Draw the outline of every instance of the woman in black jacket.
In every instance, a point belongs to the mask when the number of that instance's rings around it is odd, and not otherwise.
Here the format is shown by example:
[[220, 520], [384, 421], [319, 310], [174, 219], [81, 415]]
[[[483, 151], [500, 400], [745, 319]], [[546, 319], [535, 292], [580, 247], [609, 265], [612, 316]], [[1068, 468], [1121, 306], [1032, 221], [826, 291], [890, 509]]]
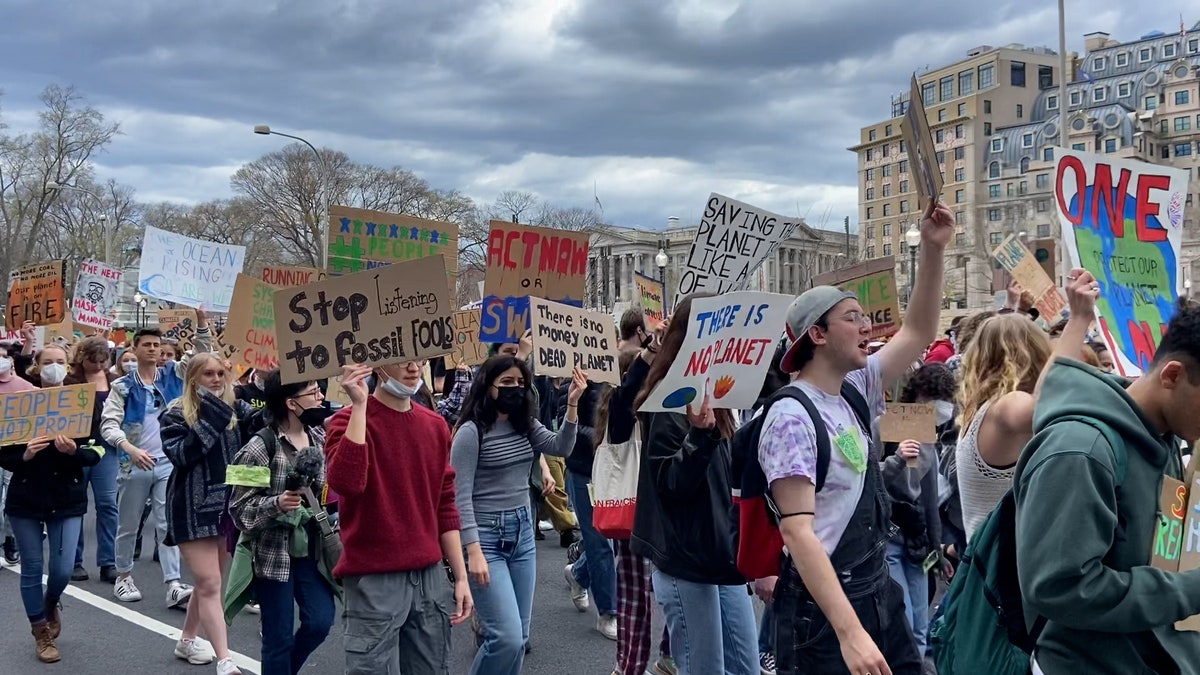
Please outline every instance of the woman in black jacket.
[[[745, 580], [737, 568], [732, 497], [730, 440], [736, 427], [730, 410], [714, 410], [707, 391], [697, 411], [689, 404], [686, 414], [667, 412], [640, 413], [643, 459], [640, 474], [635, 524], [631, 543], [633, 551], [654, 563], [653, 581], [655, 597], [665, 613], [671, 640], [671, 651], [681, 675], [708, 673], [751, 674], [759, 669], [756, 648], [756, 625]], [[691, 304], [697, 293], [678, 303], [646, 381], [634, 404], [639, 408], [665, 376], [679, 354], [689, 325]]]
[[[60, 654], [55, 641], [61, 632], [61, 610], [59, 600], [70, 579], [75, 553], [88, 503], [83, 469], [96, 465], [104, 454], [103, 449], [86, 438], [73, 439], [61, 436], [39, 436], [22, 445], [0, 447], [0, 467], [13, 473], [8, 491], [5, 508], [21, 557], [21, 598], [35, 638], [37, 658], [46, 664], [60, 661]], [[56, 360], [61, 356], [59, 348], [48, 348], [41, 351], [34, 369], [52, 371], [65, 368]], [[46, 536], [49, 552], [48, 566], [43, 556], [43, 531]], [[48, 582], [43, 590], [42, 574], [48, 575]], [[45, 387], [47, 379], [64, 379], [56, 374], [54, 378], [41, 378]], [[38, 396], [40, 392], [28, 392], [20, 395]]]

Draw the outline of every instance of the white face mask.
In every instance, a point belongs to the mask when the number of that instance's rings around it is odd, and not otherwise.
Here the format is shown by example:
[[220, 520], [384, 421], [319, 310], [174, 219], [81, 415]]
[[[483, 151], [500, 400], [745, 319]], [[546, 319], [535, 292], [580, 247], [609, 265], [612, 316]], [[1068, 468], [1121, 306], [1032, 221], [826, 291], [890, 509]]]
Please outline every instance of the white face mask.
[[5, 357], [0, 357], [0, 376], [6, 376], [12, 373], [13, 369], [13, 361], [11, 357], [3, 356]]
[[936, 422], [938, 426], [946, 424], [953, 418], [954, 408], [954, 403], [949, 401], [940, 401], [935, 401], [936, 418]]
[[134, 372], [137, 368], [137, 361], [125, 361], [121, 363], [121, 368], [123, 372], [128, 373]]
[[390, 394], [399, 398], [408, 399], [416, 395], [420, 388], [419, 385], [416, 387], [410, 387], [395, 379], [390, 378], [381, 384], [382, 388]]
[[56, 363], [52, 363], [41, 367], [39, 371], [41, 380], [45, 383], [56, 385], [62, 383], [67, 373], [67, 369], [65, 365]]

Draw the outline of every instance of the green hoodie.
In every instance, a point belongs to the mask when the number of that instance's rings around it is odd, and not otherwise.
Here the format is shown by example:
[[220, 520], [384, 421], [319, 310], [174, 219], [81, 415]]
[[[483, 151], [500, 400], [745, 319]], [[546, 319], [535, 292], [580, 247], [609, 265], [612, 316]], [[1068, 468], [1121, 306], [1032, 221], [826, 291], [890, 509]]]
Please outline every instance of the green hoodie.
[[[1124, 390], [1129, 381], [1105, 375], [1081, 362], [1058, 359], [1046, 376], [1034, 414], [1034, 436], [1023, 452], [1014, 479], [1018, 570], [1027, 623], [1040, 616], [1047, 620], [1036, 647], [1036, 660], [1046, 675], [1085, 673], [1119, 673], [1126, 675], [1161, 672], [1200, 674], [1200, 633], [1175, 631], [1173, 623], [1200, 612], [1200, 569], [1177, 575], [1149, 567], [1152, 539], [1156, 533], [1163, 474], [1180, 475], [1181, 465], [1175, 437], [1161, 434]], [[1067, 414], [1090, 418], [1109, 426], [1124, 441], [1128, 458], [1126, 477], [1117, 499], [1114, 470], [1116, 460], [1113, 450], [1097, 429], [1080, 421], [1054, 422]]]

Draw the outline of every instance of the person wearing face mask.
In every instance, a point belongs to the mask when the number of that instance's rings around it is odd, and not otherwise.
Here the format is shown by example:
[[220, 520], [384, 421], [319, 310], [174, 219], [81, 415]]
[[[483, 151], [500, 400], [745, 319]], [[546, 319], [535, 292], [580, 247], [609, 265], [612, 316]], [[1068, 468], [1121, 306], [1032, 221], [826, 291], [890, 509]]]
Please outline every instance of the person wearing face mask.
[[[344, 597], [344, 643], [347, 675], [399, 672], [427, 675], [444, 672], [450, 657], [451, 627], [470, 619], [473, 603], [460, 541], [460, 517], [455, 502], [455, 473], [450, 464], [450, 432], [442, 416], [412, 401], [421, 384], [422, 361], [374, 367], [359, 365], [344, 367], [340, 385], [351, 403], [330, 418], [325, 446], [327, 484], [338, 494], [340, 533], [344, 551], [332, 574], [342, 580]], [[365, 380], [374, 373], [380, 383], [370, 395]], [[449, 582], [441, 561], [448, 561], [453, 580]]]
[[[282, 384], [278, 371], [270, 371], [262, 377], [268, 426], [253, 437], [235, 456], [232, 464], [253, 468], [258, 479], [252, 485], [236, 484], [231, 491], [230, 512], [249, 547], [252, 566], [248, 588], [260, 604], [263, 629], [261, 655], [264, 675], [293, 675], [299, 673], [309, 655], [325, 641], [334, 620], [336, 587], [330, 570], [324, 570], [316, 547], [321, 537], [312, 520], [298, 524], [297, 512], [310, 513], [314, 505], [302, 503], [302, 492], [286, 489], [289, 476], [295, 471], [298, 453], [315, 448], [321, 461], [315, 482], [309, 486], [314, 495], [320, 495], [324, 481], [323, 451], [325, 440], [324, 421], [330, 414], [316, 381]], [[295, 608], [298, 604], [301, 623], [298, 631], [293, 631]], [[237, 561], [229, 586], [237, 584]]]
[[248, 383], [242, 384], [235, 385], [235, 394], [238, 400], [244, 401], [250, 405], [253, 409], [258, 410], [266, 407], [265, 380], [266, 372], [256, 369], [251, 372]]
[[34, 364], [26, 371], [26, 378], [36, 387], [53, 387], [62, 385], [68, 373], [67, 363], [69, 356], [66, 348], [58, 345], [51, 345], [37, 351], [34, 356]]
[[194, 356], [186, 368], [182, 396], [170, 403], [160, 421], [163, 450], [174, 468], [167, 487], [168, 525], [167, 544], [178, 546], [195, 579], [195, 585], [175, 655], [192, 663], [208, 663], [212, 657], [194, 641], [202, 627], [215, 652], [218, 675], [235, 675], [241, 672], [231, 660], [221, 600], [221, 593], [228, 561], [222, 533], [229, 491], [226, 479], [227, 465], [248, 439], [244, 424], [253, 412], [247, 403], [236, 400], [228, 373], [218, 355], [206, 353]]
[[[0, 351], [0, 394], [9, 394], [36, 389], [37, 387], [27, 380], [17, 375], [14, 359], [6, 348]], [[3, 542], [2, 547], [4, 564], [12, 566], [19, 564], [20, 558], [10, 524], [0, 510], [0, 528], [3, 532]], [[11, 481], [12, 475], [10, 471], [0, 469], [0, 504], [2, 504]]]
[[118, 355], [117, 363], [109, 370], [114, 376], [119, 377], [129, 374], [137, 370], [138, 362], [136, 353], [131, 349], [126, 349]]

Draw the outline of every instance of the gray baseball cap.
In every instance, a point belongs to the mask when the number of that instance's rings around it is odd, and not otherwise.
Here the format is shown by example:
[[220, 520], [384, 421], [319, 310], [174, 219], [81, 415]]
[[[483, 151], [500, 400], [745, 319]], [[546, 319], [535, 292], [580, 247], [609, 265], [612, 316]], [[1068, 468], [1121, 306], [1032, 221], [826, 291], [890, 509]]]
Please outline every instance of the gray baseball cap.
[[786, 373], [795, 373], [800, 367], [793, 364], [800, 341], [817, 322], [831, 309], [840, 302], [847, 299], [856, 299], [856, 294], [831, 286], [818, 286], [804, 292], [790, 304], [786, 317], [786, 330], [789, 346], [781, 362], [781, 369]]

